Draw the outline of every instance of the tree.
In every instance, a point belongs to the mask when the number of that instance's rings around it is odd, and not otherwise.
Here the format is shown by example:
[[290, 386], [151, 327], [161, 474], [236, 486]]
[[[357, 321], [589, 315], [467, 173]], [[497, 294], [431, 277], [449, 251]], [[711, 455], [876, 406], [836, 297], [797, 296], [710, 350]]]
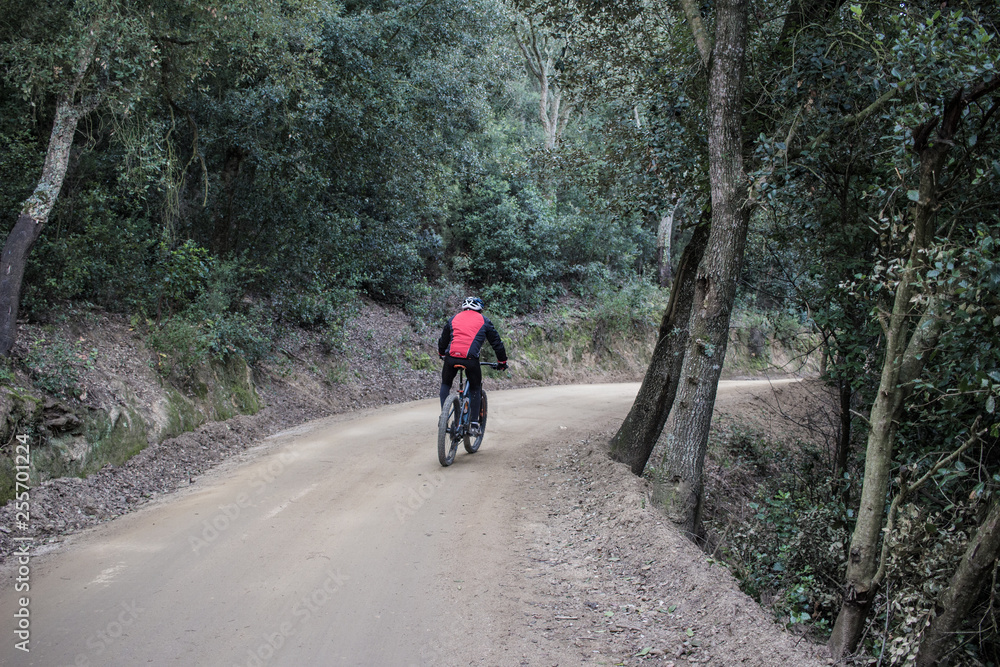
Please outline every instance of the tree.
[[54, 119], [42, 174], [31, 196], [25, 201], [21, 212], [0, 253], [0, 355], [9, 356], [16, 338], [17, 318], [23, 278], [29, 254], [47, 222], [62, 188], [70, 158], [70, 153], [79, 120], [96, 107], [100, 100], [100, 93], [86, 86], [86, 80], [94, 65], [94, 56], [100, 42], [106, 38], [105, 31], [108, 17], [95, 13], [74, 24], [77, 34], [69, 36], [67, 40], [72, 59], [59, 65], [57, 69], [66, 71], [68, 76], [63, 80], [56, 74], [57, 99]]
[[698, 6], [692, 0], [683, 3], [704, 65], [709, 66], [708, 101], [708, 129], [712, 222], [705, 254], [698, 268], [689, 323], [689, 337], [679, 378], [679, 385], [669, 419], [663, 472], [668, 484], [667, 510], [674, 522], [689, 534], [696, 534], [700, 529], [703, 467], [717, 387], [728, 342], [729, 326], [746, 240], [750, 211], [743, 161], [742, 116], [743, 106], [743, 73], [747, 25], [747, 6], [745, 0], [726, 0], [717, 4], [714, 39], [702, 28]]
[[[167, 237], [179, 209], [177, 201], [184, 188], [184, 172], [195, 163], [205, 185], [198, 199], [208, 199], [208, 175], [194, 116], [177, 103], [204, 74], [224, 69], [218, 59], [220, 45], [248, 34], [243, 19], [259, 28], [267, 22], [258, 3], [229, 6], [225, 11], [192, 3], [169, 3], [164, 6], [100, 0], [49, 6], [19, 5], [5, 28], [2, 62], [5, 81], [46, 114], [54, 106], [54, 117], [42, 175], [34, 192], [26, 201], [0, 255], [3, 271], [0, 281], [0, 354], [9, 355], [16, 337], [16, 322], [29, 255], [59, 204], [80, 119], [92, 113], [101, 117], [96, 131], [89, 127], [90, 148], [102, 143], [125, 154], [125, 160], [112, 160], [112, 179], [145, 195], [151, 188], [163, 190]], [[177, 166], [175, 122], [161, 124], [158, 118], [150, 118], [162, 95], [171, 116], [182, 115], [191, 129], [191, 157], [183, 168]], [[168, 126], [167, 136], [156, 136], [157, 129]], [[148, 163], [136, 170], [135, 163]]]
[[[833, 656], [840, 657], [854, 650], [860, 638], [877, 586], [880, 550], [885, 514], [885, 500], [889, 486], [896, 426], [906, 400], [944, 326], [942, 295], [925, 295], [919, 300], [919, 287], [926, 274], [928, 253], [936, 236], [934, 225], [940, 205], [942, 183], [947, 182], [948, 158], [969, 106], [1000, 88], [1000, 77], [988, 75], [986, 79], [974, 82], [972, 87], [955, 90], [938, 114], [913, 130], [913, 150], [919, 156], [918, 187], [912, 193], [910, 245], [908, 255], [900, 270], [891, 309], [881, 314], [885, 339], [885, 353], [878, 390], [871, 411], [860, 505], [850, 545], [843, 605], [829, 642]], [[920, 320], [911, 332], [910, 324], [915, 318]]]
[[705, 220], [696, 227], [681, 257], [671, 289], [669, 303], [663, 314], [651, 360], [638, 393], [628, 415], [610, 442], [610, 454], [612, 459], [628, 465], [634, 474], [641, 475], [662, 431], [677, 394], [685, 350], [689, 341], [689, 324], [698, 268], [705, 252], [710, 228], [709, 221]]
[[551, 151], [558, 147], [571, 114], [571, 106], [563, 100], [563, 89], [558, 80], [557, 60], [560, 47], [558, 40], [540, 29], [529, 16], [521, 19], [514, 25], [514, 34], [526, 65], [539, 87], [539, 116], [544, 132], [544, 148]]
[[969, 541], [961, 562], [940, 597], [935, 616], [923, 635], [915, 661], [916, 667], [933, 667], [940, 664], [954, 635], [959, 630], [974, 602], [983, 594], [983, 581], [987, 580], [1000, 554], [1000, 501], [995, 500], [985, 518], [980, 525], [973, 539]]

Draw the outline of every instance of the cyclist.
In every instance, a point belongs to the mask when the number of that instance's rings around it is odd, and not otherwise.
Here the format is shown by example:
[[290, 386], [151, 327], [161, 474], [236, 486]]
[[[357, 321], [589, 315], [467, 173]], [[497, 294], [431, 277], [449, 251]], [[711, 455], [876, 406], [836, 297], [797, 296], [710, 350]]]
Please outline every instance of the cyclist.
[[503, 342], [490, 320], [482, 314], [484, 303], [479, 297], [471, 296], [465, 299], [459, 312], [446, 323], [438, 343], [439, 356], [444, 360], [440, 396], [442, 408], [451, 390], [451, 386], [457, 372], [456, 364], [465, 367], [470, 389], [469, 394], [471, 414], [477, 421], [471, 422], [470, 426], [473, 436], [481, 435], [478, 419], [480, 409], [482, 374], [479, 364], [479, 356], [484, 340], [489, 342], [495, 352], [498, 363], [497, 370], [507, 369], [507, 356]]

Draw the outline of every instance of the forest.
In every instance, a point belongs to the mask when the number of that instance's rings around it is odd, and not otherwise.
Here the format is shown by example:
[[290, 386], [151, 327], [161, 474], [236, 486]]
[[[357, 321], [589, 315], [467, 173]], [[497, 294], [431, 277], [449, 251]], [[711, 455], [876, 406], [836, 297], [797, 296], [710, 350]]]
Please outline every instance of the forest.
[[56, 0], [34, 3], [0, 0], [0, 210], [5, 242], [0, 263], [0, 381], [8, 378], [19, 321], [41, 320], [75, 302], [125, 315], [155, 343], [207, 358], [240, 357], [252, 365], [274, 354], [273, 342], [284, 327], [334, 328], [361, 297], [402, 308], [414, 318], [432, 319], [442, 298], [478, 293], [498, 317], [537, 312], [567, 298], [591, 304], [626, 294], [635, 305], [669, 300], [643, 386], [609, 450], [638, 475], [657, 475], [670, 489], [663, 511], [696, 541], [705, 538], [702, 479], [715, 393], [734, 311], [750, 311], [810, 332], [824, 360], [822, 376], [838, 398], [839, 423], [829, 451], [804, 451], [762, 486], [752, 518], [716, 549], [750, 595], [768, 598], [779, 622], [802, 629], [850, 664], [1000, 664], [1000, 419], [1000, 36], [1000, 8], [994, 0], [884, 2], [827, 0], [508, 0]]

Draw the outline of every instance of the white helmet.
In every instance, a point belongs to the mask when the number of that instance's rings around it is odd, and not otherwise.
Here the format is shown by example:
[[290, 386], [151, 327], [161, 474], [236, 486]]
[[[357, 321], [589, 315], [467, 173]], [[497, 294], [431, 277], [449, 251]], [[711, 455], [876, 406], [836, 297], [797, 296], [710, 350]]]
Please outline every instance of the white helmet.
[[468, 296], [465, 300], [462, 305], [462, 309], [465, 310], [470, 309], [479, 312], [483, 311], [484, 305], [482, 300], [478, 297], [472, 296]]

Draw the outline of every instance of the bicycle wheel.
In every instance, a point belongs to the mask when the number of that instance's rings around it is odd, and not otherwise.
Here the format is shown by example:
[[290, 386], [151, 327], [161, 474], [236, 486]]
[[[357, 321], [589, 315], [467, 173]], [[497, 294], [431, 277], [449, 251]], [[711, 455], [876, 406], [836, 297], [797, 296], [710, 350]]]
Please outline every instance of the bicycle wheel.
[[440, 465], [447, 467], [453, 463], [457, 449], [459, 439], [458, 435], [461, 417], [460, 401], [456, 394], [451, 394], [446, 400], [439, 419], [438, 438], [438, 454]]
[[468, 437], [465, 438], [464, 445], [467, 452], [471, 454], [477, 452], [482, 442], [486, 427], [487, 415], [487, 398], [485, 390], [481, 390], [481, 401], [479, 421], [480, 429], [480, 434], [472, 440]]

